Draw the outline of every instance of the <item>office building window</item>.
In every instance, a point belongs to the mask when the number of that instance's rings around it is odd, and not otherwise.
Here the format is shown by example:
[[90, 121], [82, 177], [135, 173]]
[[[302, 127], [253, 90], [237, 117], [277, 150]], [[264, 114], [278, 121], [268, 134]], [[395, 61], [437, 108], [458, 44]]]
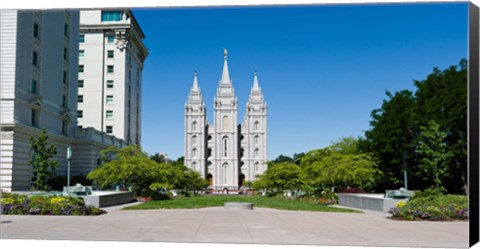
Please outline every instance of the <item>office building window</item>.
[[67, 29], [69, 29], [68, 24], [65, 23], [64, 26], [64, 35], [67, 36], [68, 36], [68, 34], [69, 30]]
[[33, 126], [37, 126], [37, 111], [34, 109], [32, 109], [31, 112], [31, 125]]
[[107, 57], [110, 58], [114, 58], [114, 51], [112, 50], [108, 50], [107, 53]]
[[111, 110], [107, 110], [106, 113], [106, 118], [109, 119], [113, 119], [113, 111]]
[[114, 73], [114, 66], [112, 65], [108, 65], [107, 68], [107, 73]]
[[83, 73], [84, 71], [84, 65], [79, 65], [78, 72]]
[[68, 48], [66, 47], [64, 47], [64, 60], [68, 60]]
[[63, 83], [66, 84], [68, 83], [68, 81], [67, 78], [68, 80], [67, 73], [65, 70], [63, 73]]
[[32, 80], [31, 85], [31, 92], [35, 94], [37, 94], [37, 82], [36, 80]]
[[32, 63], [34, 66], [38, 66], [38, 53], [34, 51], [33, 50], [32, 57]]
[[106, 126], [106, 133], [110, 134], [113, 133], [113, 126]]
[[83, 58], [85, 54], [85, 51], [83, 50], [79, 50], [79, 58]]
[[107, 88], [108, 88], [110, 89], [114, 87], [114, 81], [112, 80], [107, 80]]
[[78, 103], [83, 103], [83, 95], [78, 95]]
[[84, 86], [84, 80], [78, 80], [78, 88], [83, 88]]
[[33, 28], [33, 35], [35, 38], [39, 38], [39, 25], [36, 23], [34, 23]]
[[83, 110], [78, 110], [77, 113], [77, 117], [79, 118], [83, 118]]
[[114, 43], [115, 37], [113, 34], [109, 34], [111, 35], [107, 35], [107, 42], [110, 43]]
[[85, 35], [81, 34], [79, 36], [79, 43], [84, 43], [85, 41]]
[[67, 132], [68, 124], [66, 120], [62, 120], [62, 134], [67, 134]]
[[105, 21], [118, 21], [122, 20], [122, 11], [102, 11], [102, 16], [101, 18], [102, 22]]
[[107, 95], [106, 98], [106, 103], [109, 104], [113, 104], [113, 95]]

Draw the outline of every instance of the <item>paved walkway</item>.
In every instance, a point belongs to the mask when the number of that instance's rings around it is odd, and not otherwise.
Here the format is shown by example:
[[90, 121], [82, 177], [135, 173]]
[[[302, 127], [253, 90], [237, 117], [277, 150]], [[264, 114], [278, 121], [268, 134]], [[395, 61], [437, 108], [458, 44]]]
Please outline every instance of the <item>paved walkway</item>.
[[363, 214], [353, 213], [337, 213], [294, 211], [282, 211], [273, 209], [259, 208], [252, 210], [225, 210], [221, 207], [206, 208], [191, 210], [162, 210], [130, 211], [120, 210], [120, 207], [107, 208], [108, 214], [97, 216], [0, 216], [0, 239], [38, 239], [108, 241], [138, 241], [236, 243], [337, 245], [342, 246], [391, 246], [414, 247], [447, 247], [464, 248], [468, 247], [468, 222], [419, 222], [395, 221], [386, 218], [386, 213], [370, 211]]

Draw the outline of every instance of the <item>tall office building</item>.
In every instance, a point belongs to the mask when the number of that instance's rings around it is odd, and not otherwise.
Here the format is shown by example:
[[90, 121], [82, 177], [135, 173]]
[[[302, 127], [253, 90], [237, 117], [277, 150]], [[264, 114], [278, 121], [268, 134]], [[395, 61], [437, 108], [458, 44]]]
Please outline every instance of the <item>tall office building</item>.
[[130, 144], [141, 144], [141, 87], [143, 64], [148, 52], [142, 41], [145, 36], [130, 10], [81, 10], [80, 15], [80, 23], [78, 93], [78, 126], [83, 127], [92, 127], [126, 141]]
[[57, 175], [67, 175], [66, 147], [70, 147], [74, 150], [71, 166], [71, 176], [86, 174], [97, 166], [98, 160], [98, 151], [112, 145], [120, 147], [126, 145], [124, 141], [97, 131], [93, 129], [77, 129], [77, 99], [79, 12], [70, 10], [38, 11], [0, 10], [0, 124], [1, 128], [0, 149], [0, 187], [1, 191], [26, 190], [31, 188], [35, 174], [29, 162], [33, 154], [29, 139], [31, 135], [38, 136], [41, 132], [41, 128], [46, 128], [49, 138], [47, 143], [57, 145], [57, 153], [53, 159], [58, 162]]

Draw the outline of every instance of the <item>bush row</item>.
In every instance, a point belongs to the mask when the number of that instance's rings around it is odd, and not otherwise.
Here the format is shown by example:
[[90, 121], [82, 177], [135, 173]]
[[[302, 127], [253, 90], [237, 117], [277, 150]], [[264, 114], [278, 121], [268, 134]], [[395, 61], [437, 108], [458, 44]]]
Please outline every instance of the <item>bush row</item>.
[[469, 216], [468, 201], [468, 197], [460, 195], [447, 195], [435, 190], [427, 190], [427, 191], [416, 193], [407, 203], [401, 203], [390, 210], [394, 218], [398, 219], [413, 220], [430, 220], [437, 221], [460, 220], [468, 220]]
[[7, 215], [99, 215], [107, 212], [92, 206], [86, 206], [82, 198], [79, 198], [67, 196], [29, 196], [14, 194], [3, 193], [0, 199], [1, 209], [1, 213]]

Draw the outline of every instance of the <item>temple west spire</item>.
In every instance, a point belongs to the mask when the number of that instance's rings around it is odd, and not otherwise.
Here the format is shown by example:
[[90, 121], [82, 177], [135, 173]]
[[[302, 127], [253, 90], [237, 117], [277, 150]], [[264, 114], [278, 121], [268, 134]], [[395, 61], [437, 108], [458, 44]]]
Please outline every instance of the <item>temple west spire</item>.
[[198, 85], [197, 73], [196, 70], [194, 73], [194, 77], [192, 87], [191, 86], [188, 102], [190, 104], [199, 105], [203, 107], [204, 105], [203, 98]]

